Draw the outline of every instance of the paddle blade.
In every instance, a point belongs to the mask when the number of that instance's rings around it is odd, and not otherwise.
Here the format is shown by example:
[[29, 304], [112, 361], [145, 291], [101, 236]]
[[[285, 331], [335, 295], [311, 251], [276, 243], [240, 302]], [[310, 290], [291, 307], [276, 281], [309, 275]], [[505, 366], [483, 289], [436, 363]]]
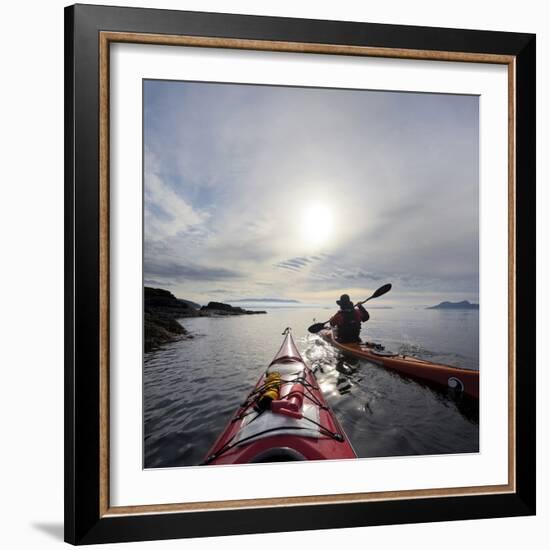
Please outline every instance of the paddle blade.
[[327, 322], [323, 322], [321, 323], [316, 323], [310, 326], [308, 329], [309, 332], [315, 334], [321, 331], [325, 326]]
[[376, 290], [368, 300], [379, 297], [380, 296], [390, 291], [392, 287], [392, 286], [391, 282], [382, 286]]

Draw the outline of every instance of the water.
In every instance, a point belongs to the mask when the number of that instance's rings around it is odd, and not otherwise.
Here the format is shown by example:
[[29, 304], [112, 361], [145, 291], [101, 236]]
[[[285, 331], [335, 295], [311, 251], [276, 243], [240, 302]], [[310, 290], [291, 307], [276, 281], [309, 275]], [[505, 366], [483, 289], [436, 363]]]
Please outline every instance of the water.
[[[254, 385], [282, 342], [281, 333], [286, 326], [292, 326], [295, 340], [306, 361], [314, 370], [325, 397], [335, 413], [360, 457], [378, 457], [477, 452], [479, 447], [478, 405], [466, 399], [456, 398], [367, 362], [344, 358], [337, 350], [305, 330], [314, 320], [325, 320], [333, 313], [330, 309], [280, 308], [269, 310], [266, 315], [182, 319], [182, 324], [196, 337], [172, 343], [144, 356], [144, 464], [146, 468], [189, 466], [199, 464], [236, 409]], [[370, 309], [371, 320], [363, 326], [362, 339], [379, 342], [394, 351], [469, 369], [478, 369], [478, 312], [401, 308], [397, 309]]]

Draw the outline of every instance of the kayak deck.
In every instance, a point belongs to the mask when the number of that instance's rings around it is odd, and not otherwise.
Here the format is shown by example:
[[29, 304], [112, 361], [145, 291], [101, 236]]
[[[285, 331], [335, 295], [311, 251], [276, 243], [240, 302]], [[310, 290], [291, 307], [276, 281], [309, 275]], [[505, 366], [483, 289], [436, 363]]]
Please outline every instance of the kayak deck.
[[432, 362], [411, 356], [381, 351], [364, 343], [341, 343], [336, 340], [331, 329], [325, 329], [318, 333], [321, 338], [344, 353], [357, 358], [366, 360], [415, 379], [435, 384], [440, 387], [455, 389], [462, 392], [472, 399], [479, 399], [479, 371], [470, 370]]
[[[278, 352], [258, 381], [254, 388], [239, 407], [226, 427], [207, 454], [203, 464], [233, 464], [306, 460], [344, 459], [357, 457], [341, 426], [327, 405], [313, 374], [301, 356], [287, 328], [285, 339]], [[260, 408], [260, 400], [271, 388], [273, 377], [279, 377], [278, 398], [272, 401], [269, 408]]]

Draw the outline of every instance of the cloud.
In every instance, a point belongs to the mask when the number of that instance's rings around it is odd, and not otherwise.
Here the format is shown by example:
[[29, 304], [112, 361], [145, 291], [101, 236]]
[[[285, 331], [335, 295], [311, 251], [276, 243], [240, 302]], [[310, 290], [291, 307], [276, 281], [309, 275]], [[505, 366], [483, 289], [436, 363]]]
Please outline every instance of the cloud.
[[280, 263], [275, 265], [275, 267], [276, 267], [290, 271], [297, 272], [299, 272], [300, 268], [292, 265], [289, 265], [285, 263]]
[[144, 279], [144, 285], [154, 287], [160, 287], [160, 288], [168, 286], [173, 286], [173, 283], [169, 281], [160, 281], [152, 279]]
[[192, 227], [203, 223], [207, 220], [207, 215], [196, 210], [179, 195], [155, 170], [157, 163], [151, 151], [146, 151], [145, 156], [144, 189], [144, 225], [146, 240], [151, 241], [159, 241], [186, 231], [190, 232], [198, 230]]
[[348, 280], [364, 280], [381, 281], [383, 276], [368, 272], [360, 268], [357, 268], [352, 270], [341, 270], [337, 276], [341, 277]]
[[203, 266], [190, 264], [183, 264], [171, 261], [158, 261], [146, 259], [144, 263], [144, 273], [148, 276], [155, 276], [164, 278], [175, 281], [189, 280], [190, 281], [224, 281], [230, 279], [237, 279], [243, 276], [241, 272], [222, 267]]
[[281, 261], [274, 265], [279, 268], [297, 271], [305, 267], [309, 264], [313, 262], [322, 260], [322, 258], [318, 256], [313, 256], [309, 257], [296, 257]]
[[[237, 295], [263, 296], [261, 285], [269, 285], [271, 295], [303, 297], [314, 291], [339, 291], [354, 285], [362, 288], [393, 280], [403, 293], [419, 293], [427, 289], [471, 293], [474, 300], [479, 289], [478, 97], [469, 96], [318, 89], [180, 82], [146, 81], [144, 88], [144, 184], [145, 274], [152, 279], [169, 281], [189, 297], [207, 292], [214, 280], [224, 292]], [[314, 220], [313, 227], [304, 227], [304, 213], [313, 202], [324, 205], [334, 217], [329, 231], [322, 233], [326, 219]]]

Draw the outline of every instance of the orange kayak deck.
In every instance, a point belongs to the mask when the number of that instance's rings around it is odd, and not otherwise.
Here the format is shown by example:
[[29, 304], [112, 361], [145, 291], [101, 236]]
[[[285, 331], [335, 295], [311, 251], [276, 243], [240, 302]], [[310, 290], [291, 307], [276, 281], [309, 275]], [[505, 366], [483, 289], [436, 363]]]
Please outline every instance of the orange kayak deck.
[[441, 387], [461, 390], [467, 396], [474, 399], [479, 399], [479, 371], [472, 370], [435, 363], [414, 357], [387, 352], [382, 352], [363, 343], [340, 343], [335, 339], [331, 330], [327, 329], [317, 333], [321, 338], [344, 353], [357, 358], [362, 359], [415, 379], [435, 384]]

